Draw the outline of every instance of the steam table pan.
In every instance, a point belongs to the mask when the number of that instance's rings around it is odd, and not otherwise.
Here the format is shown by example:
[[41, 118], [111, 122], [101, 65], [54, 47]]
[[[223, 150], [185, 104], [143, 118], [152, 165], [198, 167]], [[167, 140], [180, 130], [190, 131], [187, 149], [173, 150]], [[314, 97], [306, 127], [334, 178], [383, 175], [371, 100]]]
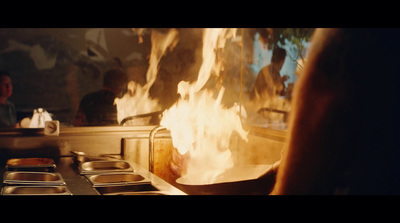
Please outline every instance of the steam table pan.
[[74, 163], [79, 164], [86, 162], [92, 161], [107, 160], [120, 160], [120, 159], [115, 157], [115, 155], [105, 155], [107, 154], [99, 155], [91, 155], [84, 152], [75, 151], [71, 151], [71, 153], [75, 155], [73, 157]]
[[72, 195], [72, 194], [68, 189], [66, 186], [4, 186], [2, 190], [2, 195], [54, 195]]
[[15, 170], [23, 170], [28, 171], [26, 170], [35, 171], [47, 171], [54, 172], [54, 167], [55, 169], [56, 165], [53, 159], [49, 158], [11, 158], [13, 159], [8, 159], [6, 165], [6, 170], [12, 171]]
[[105, 195], [143, 195], [147, 196], [152, 195], [171, 195], [167, 192], [161, 191], [135, 191], [133, 192], [122, 192], [108, 193], [102, 194]]
[[110, 157], [102, 156], [96, 156], [84, 155], [81, 155], [74, 157], [74, 162], [79, 165], [79, 164], [91, 161], [100, 161], [113, 160], [117, 160], [119, 159]]
[[100, 161], [92, 161], [81, 163], [79, 167], [80, 174], [84, 175], [89, 174], [109, 173], [116, 172], [133, 172], [133, 169], [129, 163], [125, 161], [121, 160], [104, 160]]
[[120, 185], [132, 185], [145, 184], [149, 184], [152, 182], [151, 181], [144, 177], [138, 174], [131, 172], [133, 173], [124, 173], [120, 172], [122, 173], [105, 173], [93, 175], [86, 175], [87, 180], [92, 183], [93, 187], [115, 186]]
[[4, 184], [13, 185], [23, 185], [27, 184], [32, 185], [65, 185], [65, 183], [61, 175], [62, 174], [57, 173], [43, 172], [38, 172], [16, 171], [6, 171], [4, 175], [3, 182]]
[[126, 195], [131, 194], [134, 192], [143, 192], [141, 193], [149, 192], [147, 193], [160, 191], [160, 190], [151, 184], [137, 184], [135, 185], [118, 185], [106, 186], [102, 186], [94, 187], [97, 192], [102, 195]]

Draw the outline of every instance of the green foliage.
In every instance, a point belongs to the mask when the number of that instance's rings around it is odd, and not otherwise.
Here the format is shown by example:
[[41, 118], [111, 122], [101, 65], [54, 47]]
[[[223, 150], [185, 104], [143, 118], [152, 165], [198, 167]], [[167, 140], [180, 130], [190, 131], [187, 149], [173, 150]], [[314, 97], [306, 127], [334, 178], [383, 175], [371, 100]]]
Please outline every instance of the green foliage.
[[285, 45], [285, 40], [287, 40], [296, 45], [300, 45], [305, 41], [309, 41], [315, 29], [313, 28], [258, 28], [254, 31], [259, 33], [261, 38], [266, 45], [267, 43], [267, 47], [270, 49], [274, 47], [279, 43], [281, 46]]
[[[297, 63], [298, 58], [303, 59], [305, 48], [303, 44], [306, 42], [310, 41], [311, 37], [315, 30], [315, 28], [257, 28], [250, 31], [252, 35], [259, 33], [260, 35], [260, 39], [267, 47], [267, 49], [272, 49], [279, 45], [282, 47], [286, 46], [287, 41], [294, 45], [297, 51], [297, 57], [295, 58], [290, 58], [293, 62]], [[301, 69], [301, 65], [300, 66]]]

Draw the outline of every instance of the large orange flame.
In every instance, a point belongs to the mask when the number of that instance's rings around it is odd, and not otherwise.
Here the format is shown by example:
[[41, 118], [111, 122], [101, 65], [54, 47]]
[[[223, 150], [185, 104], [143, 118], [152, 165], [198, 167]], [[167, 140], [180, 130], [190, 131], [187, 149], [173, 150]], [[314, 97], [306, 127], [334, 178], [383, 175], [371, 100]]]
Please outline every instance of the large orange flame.
[[238, 132], [242, 139], [247, 140], [247, 132], [243, 130], [240, 118], [236, 107], [227, 108], [221, 105], [221, 100], [224, 93], [223, 87], [219, 90], [217, 98], [214, 97], [214, 92], [206, 89], [202, 89], [212, 73], [212, 69], [218, 69], [214, 72], [217, 76], [219, 67], [215, 60], [215, 51], [217, 47], [223, 47], [227, 36], [234, 32], [229, 29], [206, 29], [203, 38], [203, 62], [200, 68], [197, 81], [190, 83], [182, 81], [178, 85], [178, 92], [181, 96], [180, 100], [169, 109], [164, 111], [161, 124], [170, 130], [174, 147], [182, 154], [189, 153], [189, 158], [185, 172], [182, 175], [186, 182], [197, 184], [209, 184], [215, 181], [216, 177], [228, 169], [234, 166], [234, 164], [229, 145], [231, 135], [234, 131]]
[[[149, 95], [149, 90], [154, 83], [156, 79], [158, 71], [158, 65], [162, 57], [168, 48], [169, 47], [174, 47], [178, 41], [177, 37], [178, 31], [175, 29], [170, 29], [167, 33], [163, 33], [155, 31], [152, 31], [151, 36], [151, 41], [152, 45], [149, 63], [149, 67], [146, 74], [146, 83], [143, 87], [131, 80], [128, 84], [128, 92], [121, 98], [116, 98], [114, 101], [117, 107], [117, 117], [119, 124], [125, 118], [131, 116], [158, 111], [161, 109], [157, 99], [152, 99]], [[146, 124], [147, 120], [138, 120], [143, 123], [134, 122], [136, 124]]]

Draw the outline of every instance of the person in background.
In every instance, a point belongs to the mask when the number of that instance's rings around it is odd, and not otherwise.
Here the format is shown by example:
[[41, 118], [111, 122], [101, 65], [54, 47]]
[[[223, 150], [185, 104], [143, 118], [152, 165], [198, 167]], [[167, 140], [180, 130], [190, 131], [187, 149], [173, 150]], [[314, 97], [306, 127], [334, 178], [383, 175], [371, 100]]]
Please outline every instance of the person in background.
[[19, 123], [17, 121], [17, 117], [14, 103], [13, 103], [7, 99], [12, 96], [13, 91], [13, 87], [12, 83], [11, 78], [8, 72], [4, 71], [0, 71], [0, 127], [3, 128], [15, 128], [19, 127]]
[[288, 79], [288, 75], [281, 76], [280, 71], [285, 61], [286, 56], [286, 52], [283, 48], [275, 47], [272, 54], [271, 63], [261, 69], [256, 78], [253, 89], [250, 94], [250, 99], [258, 98], [262, 99], [269, 98], [276, 96], [284, 95], [285, 91], [285, 87], [284, 82]]
[[114, 99], [120, 95], [122, 91], [126, 86], [127, 82], [127, 76], [120, 68], [114, 68], [109, 70], [104, 74], [103, 83], [103, 88], [95, 92], [90, 93], [86, 95], [81, 99], [77, 113], [74, 121], [75, 126], [101, 126], [118, 125], [117, 116], [117, 109], [115, 104], [114, 106]]
[[400, 44], [397, 43], [400, 38], [400, 29], [351, 29], [317, 29], [312, 37], [311, 46], [306, 64], [295, 86], [291, 111], [289, 118], [287, 137], [277, 174], [276, 183], [270, 195], [311, 194], [387, 194], [400, 194], [400, 64]]

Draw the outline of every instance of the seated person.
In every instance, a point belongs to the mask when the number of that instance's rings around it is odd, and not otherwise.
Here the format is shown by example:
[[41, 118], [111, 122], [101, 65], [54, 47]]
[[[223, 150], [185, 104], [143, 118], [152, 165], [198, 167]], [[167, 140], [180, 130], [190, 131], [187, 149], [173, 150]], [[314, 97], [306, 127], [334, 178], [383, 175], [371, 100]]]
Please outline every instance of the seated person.
[[127, 81], [126, 74], [120, 69], [111, 69], [105, 73], [103, 81], [103, 88], [95, 92], [90, 93], [84, 96], [81, 100], [75, 119], [75, 126], [101, 126], [118, 125], [117, 116], [117, 109], [114, 103], [114, 99], [119, 95], [126, 85]]
[[12, 128], [19, 127], [19, 123], [17, 121], [17, 117], [15, 108], [14, 103], [13, 103], [7, 99], [11, 97], [13, 90], [12, 82], [9, 73], [5, 71], [0, 71], [0, 128]]

